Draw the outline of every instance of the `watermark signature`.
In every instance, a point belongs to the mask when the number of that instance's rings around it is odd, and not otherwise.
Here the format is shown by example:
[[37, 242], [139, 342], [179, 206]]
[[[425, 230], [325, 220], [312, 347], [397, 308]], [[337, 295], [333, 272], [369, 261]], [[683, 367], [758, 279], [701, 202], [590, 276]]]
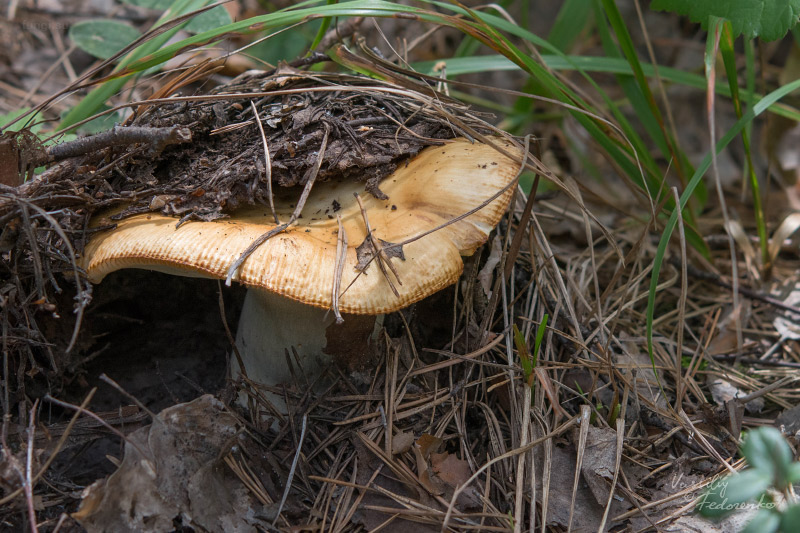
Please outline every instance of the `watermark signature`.
[[723, 495], [727, 487], [727, 482], [723, 480], [718, 482], [726, 485], [722, 489], [721, 499], [715, 496], [712, 501], [709, 501], [710, 493], [705, 491], [696, 502], [696, 511], [704, 510], [723, 511], [729, 512], [737, 510], [750, 509], [774, 509], [777, 505], [766, 494], [762, 494], [758, 499], [744, 502], [732, 503]]
[[773, 509], [778, 505], [765, 493], [760, 495], [757, 500], [731, 502], [727, 496], [730, 480], [724, 474], [716, 477], [706, 486], [701, 489], [690, 490], [697, 487], [697, 483], [683, 478], [683, 474], [675, 474], [670, 481], [670, 488], [678, 492], [686, 490], [681, 499], [686, 503], [695, 502], [697, 510], [732, 511], [746, 509]]

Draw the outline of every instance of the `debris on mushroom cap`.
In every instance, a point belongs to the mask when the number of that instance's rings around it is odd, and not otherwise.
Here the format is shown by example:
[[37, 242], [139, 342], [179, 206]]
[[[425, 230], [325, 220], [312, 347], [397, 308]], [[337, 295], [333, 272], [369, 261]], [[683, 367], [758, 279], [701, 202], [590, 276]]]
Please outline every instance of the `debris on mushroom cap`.
[[[363, 184], [347, 181], [316, 183], [297, 223], [264, 243], [245, 261], [234, 279], [249, 286], [263, 288], [313, 306], [330, 308], [337, 249], [338, 220], [340, 216], [348, 241], [338, 309], [349, 314], [379, 314], [401, 309], [455, 282], [463, 269], [461, 257], [471, 255], [487, 238], [507, 207], [513, 192], [512, 186], [480, 211], [401, 247], [406, 259], [390, 258], [402, 284], [395, 284], [398, 295], [394, 294], [387, 279], [373, 262], [360, 273], [357, 249], [367, 238], [364, 220], [354, 193], [363, 191]], [[384, 201], [366, 194], [362, 199], [373, 235], [386, 243], [399, 243], [433, 229], [477, 207], [511, 183], [516, 176], [519, 165], [490, 146], [459, 139], [441, 146], [429, 147], [385, 179], [379, 187], [390, 197]], [[119, 222], [117, 228], [94, 236], [86, 247], [83, 264], [91, 281], [98, 282], [109, 273], [123, 268], [144, 268], [187, 276], [224, 278], [229, 267], [254, 240], [275, 226], [268, 207], [243, 208], [227, 219], [210, 222], [191, 221], [176, 228], [177, 219], [155, 214], [133, 216]], [[297, 191], [277, 190], [274, 202], [281, 221], [287, 221], [297, 199]], [[510, 143], [495, 139], [507, 152], [517, 155], [521, 152]]]

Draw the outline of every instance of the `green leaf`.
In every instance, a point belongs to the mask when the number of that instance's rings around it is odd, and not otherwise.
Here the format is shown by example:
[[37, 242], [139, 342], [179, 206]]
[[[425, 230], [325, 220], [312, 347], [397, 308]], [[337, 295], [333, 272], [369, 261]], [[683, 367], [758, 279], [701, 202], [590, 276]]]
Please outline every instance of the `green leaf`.
[[146, 8], [160, 10], [165, 10], [169, 8], [173, 2], [173, 0], [121, 0], [127, 4], [134, 5]]
[[529, 356], [526, 342], [524, 337], [516, 325], [517, 324], [513, 324], [513, 332], [514, 342], [519, 354], [520, 362], [526, 381], [529, 377], [534, 369]]
[[800, 463], [794, 462], [787, 468], [787, 479], [788, 483], [794, 484], [800, 482]]
[[712, 483], [708, 491], [698, 499], [695, 509], [703, 516], [709, 518], [721, 517], [735, 511], [744, 503], [760, 495], [770, 486], [772, 479], [769, 473], [756, 469], [751, 469], [742, 473], [725, 477]]
[[786, 508], [782, 513], [780, 523], [781, 531], [786, 532], [793, 532], [800, 531], [800, 504], [795, 504]]
[[[84, 124], [77, 129], [80, 133], [87, 134], [94, 134], [108, 130], [114, 127], [117, 123], [121, 121], [122, 117], [119, 112], [114, 112], [112, 113], [108, 113], [94, 119]], [[103, 106], [103, 110], [108, 109], [108, 106]]]
[[549, 33], [547, 39], [551, 44], [563, 52], [569, 51], [575, 41], [580, 37], [582, 29], [586, 27], [592, 11], [592, 6], [590, 0], [565, 0], [562, 5]]
[[35, 114], [17, 122], [10, 126], [6, 127], [5, 125], [31, 110], [28, 107], [13, 111], [6, 114], [0, 114], [0, 130], [17, 132], [23, 129], [27, 125], [31, 124], [30, 131], [35, 134], [41, 129], [41, 124], [37, 124], [42, 118], [39, 112]]
[[533, 364], [534, 369], [537, 366], [538, 362], [539, 355], [542, 342], [546, 329], [549, 318], [549, 314], [545, 313], [543, 316], [542, 320], [537, 329], [535, 340], [533, 355]]
[[69, 37], [77, 47], [94, 56], [101, 59], [107, 59], [140, 37], [140, 32], [131, 26], [123, 23], [111, 20], [91, 20], [76, 23], [69, 28]]
[[195, 17], [188, 23], [184, 29], [188, 32], [193, 33], [200, 33], [213, 30], [219, 27], [232, 23], [230, 16], [223, 6], [219, 6], [200, 14]]
[[742, 445], [742, 452], [751, 466], [764, 472], [768, 472], [780, 483], [786, 479], [792, 459], [792, 452], [779, 430], [773, 427], [764, 426], [750, 431], [746, 436]]
[[773, 533], [778, 530], [781, 523], [781, 516], [773, 511], [766, 509], [762, 509], [756, 513], [756, 514], [741, 533]]
[[731, 22], [733, 31], [736, 36], [743, 34], [748, 38], [760, 37], [768, 41], [780, 39], [797, 23], [800, 16], [800, 0], [653, 0], [650, 7], [655, 10], [669, 11], [687, 16], [694, 22], [701, 23], [707, 30], [710, 16], [714, 16], [727, 19]]

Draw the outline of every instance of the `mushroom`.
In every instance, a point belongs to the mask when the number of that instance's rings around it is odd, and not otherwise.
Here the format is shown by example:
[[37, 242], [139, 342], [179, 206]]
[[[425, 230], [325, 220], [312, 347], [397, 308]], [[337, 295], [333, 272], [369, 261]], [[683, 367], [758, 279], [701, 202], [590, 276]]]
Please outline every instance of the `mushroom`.
[[[240, 266], [233, 279], [249, 287], [239, 324], [237, 344], [247, 376], [254, 381], [274, 386], [291, 378], [285, 350], [295, 348], [304, 371], [310, 374], [330, 357], [358, 358], [374, 329], [375, 316], [399, 310], [456, 282], [463, 270], [462, 256], [470, 256], [485, 242], [510, 202], [519, 165], [490, 146], [459, 139], [425, 149], [379, 184], [388, 199], [357, 195], [364, 185], [353, 181], [330, 181], [315, 183], [297, 223], [263, 243]], [[190, 221], [176, 228], [176, 218], [153, 214], [131, 216], [93, 237], [87, 246], [82, 263], [91, 282], [99, 283], [108, 273], [125, 268], [143, 268], [185, 276], [225, 279], [230, 266], [250, 244], [276, 225], [269, 208], [254, 206], [232, 212], [230, 218], [210, 222]], [[281, 220], [287, 220], [297, 199], [296, 190], [275, 191], [275, 210]], [[509, 153], [519, 155], [521, 151], [508, 141], [494, 140]], [[108, 222], [98, 218], [97, 225]], [[236, 364], [232, 374], [240, 372]]]

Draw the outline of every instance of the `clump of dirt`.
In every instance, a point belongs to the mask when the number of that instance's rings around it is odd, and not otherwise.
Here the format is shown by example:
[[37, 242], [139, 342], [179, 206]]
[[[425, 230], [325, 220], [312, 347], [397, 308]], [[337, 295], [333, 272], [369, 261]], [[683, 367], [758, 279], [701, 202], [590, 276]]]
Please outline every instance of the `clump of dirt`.
[[[463, 117], [465, 108], [454, 101], [438, 99], [436, 108], [428, 103], [433, 93], [420, 86], [421, 92], [386, 90], [371, 79], [358, 76], [307, 73], [284, 66], [272, 75], [248, 73], [213, 91], [211, 98], [193, 102], [180, 102], [147, 109], [132, 121], [133, 126], [159, 128], [186, 127], [191, 133], [191, 144], [171, 144], [156, 158], [149, 161], [147, 153], [131, 157], [121, 177], [111, 184], [113, 189], [128, 193], [158, 187], [157, 199], [139, 195], [120, 216], [156, 210], [164, 214], [190, 219], [215, 220], [242, 206], [268, 202], [271, 183], [284, 187], [303, 186], [310, 180], [348, 179], [365, 182], [365, 189], [378, 198], [387, 198], [378, 187], [379, 182], [394, 171], [401, 162], [428, 146], [468, 133], [448, 119], [447, 115]], [[487, 132], [476, 120], [470, 120], [470, 126]], [[265, 157], [264, 142], [269, 147], [269, 162]], [[261, 126], [253, 120], [255, 108]]]

